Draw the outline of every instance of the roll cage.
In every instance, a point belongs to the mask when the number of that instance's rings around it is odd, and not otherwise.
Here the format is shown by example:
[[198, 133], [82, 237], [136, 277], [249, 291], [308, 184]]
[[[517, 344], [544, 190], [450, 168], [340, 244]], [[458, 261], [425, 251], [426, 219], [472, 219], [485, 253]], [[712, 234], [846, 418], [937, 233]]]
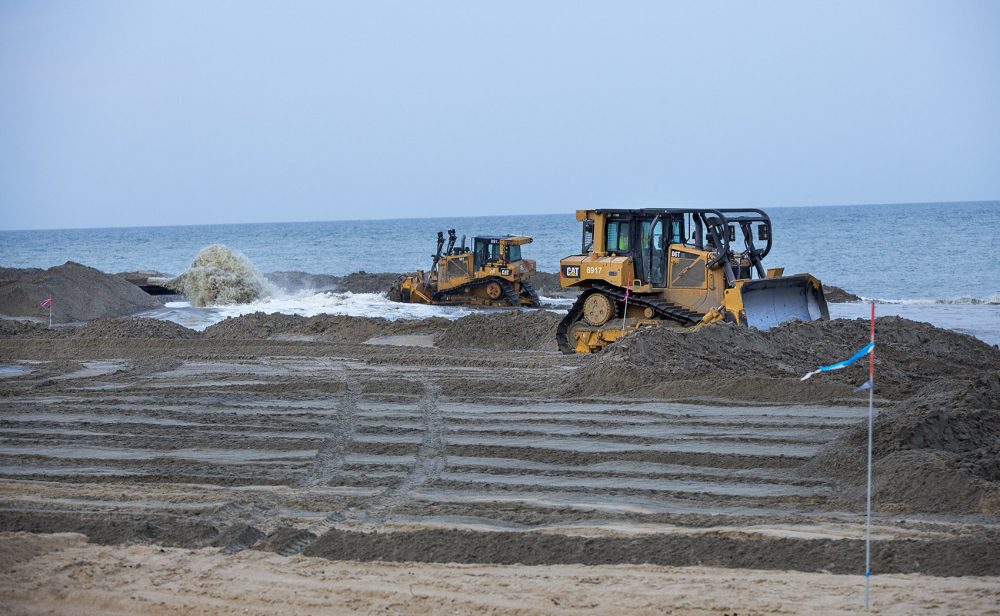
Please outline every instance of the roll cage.
[[[738, 263], [746, 258], [759, 278], [767, 277], [762, 262], [772, 248], [772, 222], [763, 210], [752, 208], [727, 208], [677, 209], [644, 208], [640, 209], [603, 209], [591, 211], [595, 218], [584, 220], [582, 243], [582, 253], [586, 254], [594, 251], [595, 219], [602, 221], [605, 228], [596, 230], [602, 239], [600, 243], [605, 252], [631, 256], [636, 261], [642, 276], [654, 270], [654, 251], [664, 251], [667, 244], [677, 243], [714, 253], [714, 257], [706, 264], [709, 269], [722, 265], [728, 286], [738, 278], [752, 277], [749, 272], [739, 277]], [[736, 241], [738, 226], [743, 237], [743, 249], [738, 252], [731, 249], [731, 243]], [[611, 224], [616, 224], [614, 235], [619, 241], [616, 247], [608, 246], [607, 241]], [[754, 225], [758, 240], [766, 243], [761, 249], [754, 242]], [[623, 222], [627, 224], [628, 238], [622, 242]], [[671, 234], [673, 241], [665, 242], [667, 229], [678, 231]]]

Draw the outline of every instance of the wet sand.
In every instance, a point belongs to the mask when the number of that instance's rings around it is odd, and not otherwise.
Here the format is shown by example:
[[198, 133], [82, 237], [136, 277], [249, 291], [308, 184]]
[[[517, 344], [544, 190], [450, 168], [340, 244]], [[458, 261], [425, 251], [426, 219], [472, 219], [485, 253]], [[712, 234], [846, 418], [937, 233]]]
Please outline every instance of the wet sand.
[[[92, 611], [164, 611], [321, 610], [329, 605], [436, 613], [453, 605], [460, 611], [545, 613], [614, 606], [640, 614], [673, 608], [690, 613], [835, 611], [856, 609], [863, 573], [863, 508], [839, 472], [816, 472], [817, 460], [847, 442], [865, 415], [865, 408], [828, 384], [811, 402], [801, 391], [770, 401], [707, 394], [692, 400], [697, 383], [689, 378], [671, 395], [663, 383], [604, 396], [580, 386], [581, 379], [614, 380], [609, 370], [622, 355], [566, 356], [548, 350], [477, 348], [453, 331], [449, 349], [425, 346], [444, 338], [434, 322], [381, 341], [378, 327], [344, 318], [329, 332], [311, 320], [304, 330], [263, 331], [260, 318], [245, 318], [255, 337], [238, 338], [233, 321], [213, 335], [193, 336], [151, 325], [149, 337], [112, 337], [113, 322], [93, 326], [87, 335], [40, 338], [11, 335], [0, 352], [0, 529], [5, 552], [38, 542], [39, 556], [3, 576], [0, 594], [21, 612], [68, 611], [75, 599]], [[980, 493], [957, 508], [922, 508], [921, 499], [905, 500], [887, 488], [876, 493], [875, 541], [876, 603], [885, 613], [978, 611], [995, 606], [1000, 582], [1000, 517], [990, 499], [991, 481], [971, 477]], [[62, 551], [52, 551], [54, 536], [15, 533], [73, 533]], [[250, 574], [261, 582], [234, 587], [225, 580]], [[124, 330], [140, 335], [144, 324], [132, 320]], [[399, 345], [418, 330], [419, 346]], [[46, 591], [59, 582], [64, 594]]]

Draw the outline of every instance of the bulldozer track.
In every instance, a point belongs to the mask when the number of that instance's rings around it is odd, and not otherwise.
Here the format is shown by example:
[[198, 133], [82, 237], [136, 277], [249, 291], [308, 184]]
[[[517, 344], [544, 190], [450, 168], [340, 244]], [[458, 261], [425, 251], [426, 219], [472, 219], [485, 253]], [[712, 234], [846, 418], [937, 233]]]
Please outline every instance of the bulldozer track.
[[536, 307], [540, 306], [540, 297], [533, 285], [528, 279], [521, 282], [521, 291], [528, 296], [531, 302], [530, 307]]
[[432, 295], [432, 300], [436, 303], [445, 303], [449, 301], [451, 296], [459, 294], [468, 289], [480, 288], [492, 282], [498, 283], [501, 288], [504, 299], [510, 306], [517, 307], [521, 305], [520, 299], [510, 283], [502, 278], [496, 277], [487, 277], [464, 284], [450, 289], [446, 291], [439, 291]]
[[[575, 352], [575, 345], [569, 335], [569, 328], [581, 319], [584, 302], [587, 297], [595, 293], [602, 293], [612, 298], [615, 302], [616, 316], [622, 316], [625, 302], [625, 291], [621, 288], [606, 284], [600, 283], [581, 293], [557, 328], [557, 341], [560, 351], [565, 354], [571, 354]], [[696, 312], [690, 311], [676, 304], [655, 298], [634, 294], [629, 294], [629, 305], [652, 308], [655, 317], [676, 322], [683, 326], [688, 327], [695, 325], [701, 320], [702, 315]]]

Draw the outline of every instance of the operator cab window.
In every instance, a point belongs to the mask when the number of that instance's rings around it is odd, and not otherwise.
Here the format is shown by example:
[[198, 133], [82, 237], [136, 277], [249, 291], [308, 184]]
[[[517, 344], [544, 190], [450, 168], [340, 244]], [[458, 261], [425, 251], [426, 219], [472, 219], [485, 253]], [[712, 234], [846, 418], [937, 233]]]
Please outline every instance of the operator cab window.
[[521, 260], [521, 245], [508, 245], [507, 251], [508, 253], [508, 262], [515, 262]]
[[474, 267], [479, 268], [484, 268], [488, 262], [496, 260], [496, 251], [498, 251], [498, 245], [491, 244], [490, 240], [478, 238], [475, 241], [475, 256]]
[[678, 220], [673, 220], [671, 223], [671, 235], [670, 244], [682, 244], [684, 237], [682, 226], [682, 221]]
[[492, 242], [487, 245], [487, 262], [495, 262], [500, 260], [500, 246], [499, 242]]
[[594, 220], [589, 220], [584, 221], [582, 243], [582, 254], [588, 254], [593, 250]]
[[629, 251], [630, 223], [626, 221], [611, 221], [607, 223], [606, 231], [607, 245], [606, 249], [608, 252], [621, 253], [626, 253]]

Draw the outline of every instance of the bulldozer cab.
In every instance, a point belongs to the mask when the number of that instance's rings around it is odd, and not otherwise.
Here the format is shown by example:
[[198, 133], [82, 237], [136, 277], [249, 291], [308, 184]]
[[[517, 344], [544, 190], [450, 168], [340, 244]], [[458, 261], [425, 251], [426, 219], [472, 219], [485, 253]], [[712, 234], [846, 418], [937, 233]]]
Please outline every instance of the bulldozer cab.
[[[722, 269], [728, 287], [738, 280], [751, 279], [755, 273], [761, 278], [767, 276], [761, 262], [771, 249], [770, 218], [761, 210], [676, 210], [643, 209], [639, 210], [598, 210], [592, 219], [584, 220], [583, 254], [597, 253], [615, 257], [630, 257], [634, 276], [633, 283], [657, 289], [668, 288], [705, 288], [709, 270]], [[737, 235], [743, 240], [741, 250], [737, 251]], [[758, 247], [755, 238], [765, 243]]]
[[473, 238], [474, 250], [474, 265], [475, 269], [481, 269], [489, 265], [500, 265], [513, 263], [522, 260], [521, 253], [521, 244], [531, 243], [531, 238], [524, 236], [481, 236]]

